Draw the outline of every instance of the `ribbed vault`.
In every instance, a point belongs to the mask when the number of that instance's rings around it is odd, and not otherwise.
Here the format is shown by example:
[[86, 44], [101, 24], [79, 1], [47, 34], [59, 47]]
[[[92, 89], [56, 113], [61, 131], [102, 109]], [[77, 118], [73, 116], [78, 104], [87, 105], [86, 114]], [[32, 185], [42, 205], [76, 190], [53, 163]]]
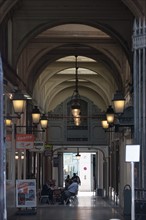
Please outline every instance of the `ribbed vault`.
[[[33, 103], [37, 105], [45, 112], [52, 110], [59, 104], [72, 95], [74, 89], [75, 79], [75, 68], [74, 56], [78, 55], [79, 77], [79, 89], [80, 95], [89, 99], [102, 110], [105, 110], [110, 103], [113, 95], [117, 89], [121, 90], [126, 94], [128, 87], [132, 81], [132, 29], [134, 17], [142, 16], [145, 13], [144, 8], [144, 4], [143, 0], [137, 1], [126, 0], [96, 1], [92, 4], [86, 0], [82, 6], [82, 1], [74, 2], [61, 1], [54, 0], [53, 2], [36, 0], [35, 5], [33, 0], [26, 0], [24, 1], [15, 1], [12, 5], [11, 1], [2, 1], [1, 9], [5, 10], [8, 3], [11, 3], [4, 14], [9, 20], [9, 28], [13, 31], [9, 33], [9, 40], [13, 32], [13, 40], [8, 43], [9, 48], [13, 48], [13, 54], [9, 53], [8, 60], [11, 65], [17, 72], [18, 76], [23, 82], [23, 88], [25, 92], [32, 96]], [[8, 13], [9, 10], [14, 13]]]
[[[110, 103], [113, 96], [116, 90], [119, 89], [124, 91], [124, 83], [129, 67], [128, 57], [122, 45], [120, 45], [106, 33], [98, 29], [88, 25], [74, 24], [66, 24], [47, 29], [34, 38], [23, 51], [18, 62], [18, 74], [21, 73], [31, 95], [32, 95], [34, 103], [40, 107], [45, 112], [51, 111], [59, 104], [69, 97], [71, 97], [75, 86], [75, 55], [78, 55], [78, 62], [79, 90], [81, 96], [86, 97], [102, 110], [105, 110]], [[23, 60], [26, 60], [26, 54], [28, 62], [25, 62], [24, 67], [22, 64]], [[124, 68], [122, 67], [124, 62]]]

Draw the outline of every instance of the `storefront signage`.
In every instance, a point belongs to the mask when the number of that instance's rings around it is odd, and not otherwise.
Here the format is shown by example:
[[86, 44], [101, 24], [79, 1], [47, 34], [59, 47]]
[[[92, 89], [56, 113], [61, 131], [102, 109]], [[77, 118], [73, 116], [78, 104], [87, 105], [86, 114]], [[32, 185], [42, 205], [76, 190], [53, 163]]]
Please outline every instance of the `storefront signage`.
[[34, 135], [32, 134], [16, 134], [16, 148], [19, 149], [32, 149], [34, 145]]
[[30, 151], [41, 152], [45, 151], [44, 150], [44, 142], [42, 141], [34, 141], [34, 145], [32, 150], [31, 148]]

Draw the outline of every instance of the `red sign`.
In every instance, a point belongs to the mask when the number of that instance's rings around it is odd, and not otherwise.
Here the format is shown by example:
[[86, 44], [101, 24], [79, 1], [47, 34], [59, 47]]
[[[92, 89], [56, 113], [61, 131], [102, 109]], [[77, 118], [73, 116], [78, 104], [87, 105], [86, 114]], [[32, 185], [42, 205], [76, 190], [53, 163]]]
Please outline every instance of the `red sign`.
[[32, 149], [33, 147], [35, 138], [33, 134], [17, 134], [16, 137], [16, 148], [19, 149]]

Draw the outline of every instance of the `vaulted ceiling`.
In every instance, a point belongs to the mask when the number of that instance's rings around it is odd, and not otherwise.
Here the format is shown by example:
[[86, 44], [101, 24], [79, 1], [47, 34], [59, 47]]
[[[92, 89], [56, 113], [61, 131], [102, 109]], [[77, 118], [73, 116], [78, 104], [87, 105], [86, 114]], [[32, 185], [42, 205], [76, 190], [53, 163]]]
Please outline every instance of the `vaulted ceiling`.
[[[17, 74], [19, 81], [15, 81], [16, 85], [18, 86], [31, 96], [34, 104], [36, 104], [45, 112], [51, 111], [59, 104], [72, 95], [75, 85], [75, 55], [77, 55], [78, 65], [79, 91], [80, 95], [89, 99], [102, 110], [105, 110], [110, 103], [114, 93], [117, 89], [121, 90], [126, 94], [132, 81], [132, 36], [134, 17], [142, 17], [145, 13], [145, 1], [141, 0], [137, 1], [125, 0], [110, 0], [94, 1], [80, 0], [76, 1], [56, 0], [52, 1], [40, 0], [9, 1], [2, 1], [0, 11], [2, 16], [0, 21], [2, 25], [3, 29], [7, 27], [8, 38], [4, 40], [4, 45], [0, 47], [4, 58]], [[10, 78], [9, 74], [6, 72], [6, 77]], [[4, 39], [4, 33], [0, 38]]]

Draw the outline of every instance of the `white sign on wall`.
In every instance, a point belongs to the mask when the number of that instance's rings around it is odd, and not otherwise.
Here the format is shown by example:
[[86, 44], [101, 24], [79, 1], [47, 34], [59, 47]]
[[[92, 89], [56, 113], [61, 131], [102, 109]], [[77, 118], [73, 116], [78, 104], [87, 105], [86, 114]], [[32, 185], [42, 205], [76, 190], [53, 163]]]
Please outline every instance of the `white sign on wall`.
[[140, 158], [140, 145], [126, 145], [126, 160], [125, 158], [126, 162], [139, 162]]

